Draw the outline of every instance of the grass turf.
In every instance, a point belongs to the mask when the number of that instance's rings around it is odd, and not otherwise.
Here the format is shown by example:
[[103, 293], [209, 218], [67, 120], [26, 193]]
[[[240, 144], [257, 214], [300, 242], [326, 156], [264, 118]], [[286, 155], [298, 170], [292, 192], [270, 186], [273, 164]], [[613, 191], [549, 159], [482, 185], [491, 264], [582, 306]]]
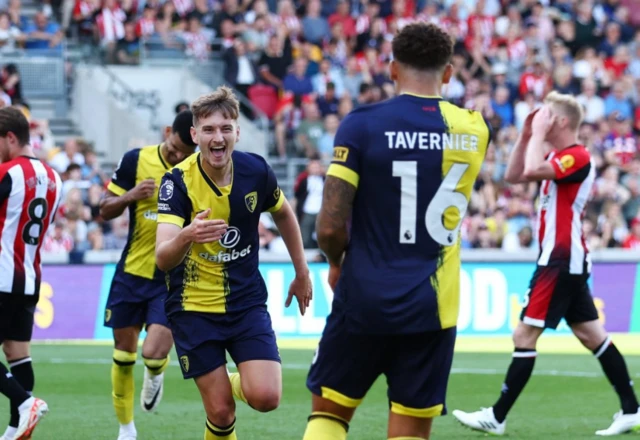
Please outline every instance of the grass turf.
[[[598, 362], [590, 355], [543, 354], [539, 357], [534, 374], [525, 391], [509, 418], [507, 431], [509, 438], [526, 440], [553, 439], [568, 440], [594, 438], [594, 431], [610, 425], [612, 415], [620, 406], [607, 380], [601, 374]], [[73, 439], [116, 440], [118, 429], [110, 398], [110, 361], [112, 349], [107, 346], [59, 345], [37, 345], [32, 348], [36, 375], [36, 395], [48, 401], [51, 411], [35, 432], [34, 440]], [[280, 408], [272, 413], [259, 414], [240, 402], [237, 407], [237, 433], [240, 440], [260, 439], [301, 440], [310, 410], [310, 395], [305, 386], [305, 379], [313, 354], [312, 350], [282, 350], [284, 381], [283, 399]], [[192, 381], [183, 381], [174, 353], [172, 363], [166, 374], [164, 398], [156, 413], [147, 414], [140, 411], [139, 398], [143, 369], [139, 359], [136, 369], [135, 418], [139, 440], [165, 440], [202, 439], [205, 419], [199, 395]], [[448, 394], [448, 408], [470, 410], [492, 405], [498, 394], [510, 356], [506, 353], [456, 353]], [[386, 417], [388, 408], [383, 377], [372, 388], [351, 424], [349, 439], [373, 440], [386, 439]], [[466, 430], [457, 424], [451, 415], [435, 419], [432, 440], [483, 438], [482, 434]], [[640, 383], [640, 356], [628, 356], [627, 360], [633, 376]], [[8, 406], [5, 399], [0, 399], [0, 413], [4, 413], [8, 422]]]

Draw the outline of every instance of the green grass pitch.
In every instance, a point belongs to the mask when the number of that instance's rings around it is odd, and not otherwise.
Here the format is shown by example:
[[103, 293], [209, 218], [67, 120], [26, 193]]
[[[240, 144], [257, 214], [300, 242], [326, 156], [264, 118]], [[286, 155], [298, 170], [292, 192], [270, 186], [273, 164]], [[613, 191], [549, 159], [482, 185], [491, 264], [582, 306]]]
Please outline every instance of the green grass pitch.
[[[601, 373], [597, 361], [590, 355], [570, 355], [544, 354], [539, 356], [534, 375], [508, 421], [508, 438], [525, 440], [556, 439], [566, 440], [595, 438], [594, 431], [609, 426], [612, 415], [619, 407], [617, 398]], [[35, 431], [34, 440], [116, 440], [118, 429], [110, 399], [110, 360], [112, 348], [104, 346], [36, 345], [33, 349], [36, 377], [36, 395], [48, 401], [51, 411]], [[239, 440], [301, 440], [310, 409], [310, 395], [305, 386], [305, 378], [314, 352], [308, 350], [282, 350], [284, 381], [283, 399], [280, 408], [272, 413], [259, 414], [240, 402], [237, 407], [237, 432]], [[139, 360], [136, 368], [136, 422], [139, 440], [202, 440], [205, 418], [199, 395], [192, 381], [183, 381], [174, 353], [173, 362], [166, 375], [164, 398], [156, 413], [147, 414], [140, 411], [139, 398], [143, 368]], [[494, 354], [456, 353], [448, 394], [448, 409], [472, 410], [491, 405], [498, 395], [510, 354]], [[386, 440], [386, 415], [388, 410], [384, 382], [382, 378], [371, 390], [352, 422], [349, 439]], [[483, 439], [482, 434], [464, 430], [450, 415], [435, 419], [432, 440]], [[633, 376], [640, 384], [640, 356], [628, 356], [627, 360]], [[0, 413], [9, 414], [6, 399], [0, 399]], [[630, 434], [627, 438], [640, 438]]]

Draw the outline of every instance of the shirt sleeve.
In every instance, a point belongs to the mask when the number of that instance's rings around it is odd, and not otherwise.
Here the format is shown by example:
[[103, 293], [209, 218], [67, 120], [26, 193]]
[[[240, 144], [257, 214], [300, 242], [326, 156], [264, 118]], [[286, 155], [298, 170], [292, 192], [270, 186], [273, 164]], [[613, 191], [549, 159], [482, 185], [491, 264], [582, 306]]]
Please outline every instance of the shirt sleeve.
[[121, 159], [112, 177], [107, 189], [114, 194], [121, 196], [132, 189], [136, 186], [136, 178], [140, 149], [135, 149], [126, 153]]
[[555, 179], [556, 183], [578, 183], [584, 181], [589, 174], [591, 167], [590, 155], [584, 147], [578, 148], [571, 148], [567, 150], [559, 152], [551, 158], [550, 162], [555, 172]]
[[158, 202], [158, 223], [164, 223], [173, 224], [181, 228], [186, 224], [191, 223], [191, 213], [192, 209], [190, 200], [186, 191], [181, 174], [182, 170], [174, 169], [170, 172], [166, 173], [163, 177], [159, 191]]
[[266, 196], [262, 206], [262, 212], [271, 212], [269, 213], [277, 212], [281, 208], [285, 201], [285, 197], [279, 186], [275, 174], [270, 166], [266, 163], [267, 173]]
[[327, 171], [327, 176], [333, 176], [346, 181], [357, 188], [359, 183], [360, 165], [361, 167], [360, 159], [362, 148], [362, 140], [366, 128], [359, 118], [351, 112], [342, 122], [336, 134], [334, 142], [333, 157], [330, 165]]
[[11, 192], [12, 182], [11, 176], [8, 172], [3, 175], [0, 170], [0, 176], [2, 176], [0, 179], [0, 204], [4, 201], [9, 198]]

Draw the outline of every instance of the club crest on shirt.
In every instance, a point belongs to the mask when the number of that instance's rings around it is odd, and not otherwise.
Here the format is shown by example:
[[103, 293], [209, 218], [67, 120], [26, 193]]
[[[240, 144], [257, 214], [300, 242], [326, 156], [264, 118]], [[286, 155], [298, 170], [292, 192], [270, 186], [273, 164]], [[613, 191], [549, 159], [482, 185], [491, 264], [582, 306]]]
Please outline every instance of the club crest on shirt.
[[574, 166], [575, 162], [575, 158], [571, 155], [564, 155], [564, 156], [558, 159], [556, 159], [556, 162], [559, 167], [563, 173], [567, 171], [569, 169]]
[[162, 185], [160, 189], [159, 198], [162, 201], [167, 201], [171, 199], [173, 195], [174, 191], [174, 185], [173, 181], [167, 180]]
[[347, 161], [349, 150], [347, 149], [349, 148], [337, 146], [339, 147], [334, 147], [333, 156], [333, 160], [337, 162], [345, 162]]
[[281, 190], [278, 186], [274, 191], [273, 193], [274, 199], [277, 202], [280, 198], [281, 194]]
[[245, 196], [245, 203], [248, 210], [252, 213], [254, 212], [257, 206], [258, 198], [257, 192], [253, 191], [246, 195]]
[[180, 362], [183, 369], [185, 373], [189, 371], [189, 360], [188, 356], [185, 355], [180, 357]]

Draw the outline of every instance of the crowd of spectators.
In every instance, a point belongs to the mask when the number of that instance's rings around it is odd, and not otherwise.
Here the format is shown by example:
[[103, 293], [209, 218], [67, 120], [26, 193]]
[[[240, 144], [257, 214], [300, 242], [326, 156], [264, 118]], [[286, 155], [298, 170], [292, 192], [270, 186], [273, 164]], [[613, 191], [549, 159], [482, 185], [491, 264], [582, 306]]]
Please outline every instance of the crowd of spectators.
[[[27, 46], [31, 37], [50, 33], [46, 44], [53, 46], [62, 34], [96, 43], [112, 63], [137, 64], [141, 45], [169, 52], [177, 51], [196, 59], [219, 58], [224, 61], [224, 79], [270, 118], [273, 132], [273, 156], [287, 159], [295, 157], [308, 160], [307, 168], [296, 180], [294, 201], [307, 247], [315, 246], [312, 224], [319, 209], [326, 165], [340, 120], [354, 108], [394, 97], [395, 91], [387, 73], [392, 37], [397, 30], [414, 21], [434, 22], [449, 30], [454, 42], [454, 78], [442, 89], [442, 97], [458, 105], [480, 111], [494, 128], [494, 137], [461, 230], [464, 248], [498, 248], [515, 251], [534, 247], [537, 184], [507, 185], [503, 180], [507, 159], [527, 114], [537, 107], [551, 89], [576, 95], [586, 110], [585, 124], [580, 129], [581, 141], [591, 150], [599, 172], [585, 219], [587, 239], [591, 249], [611, 247], [640, 248], [640, 155], [637, 151], [640, 131], [640, 10], [632, 0], [517, 0], [119, 0], [62, 0], [60, 9], [46, 9], [28, 21], [20, 15], [20, 0], [0, 0], [0, 27], [0, 47]], [[122, 242], [121, 226], [101, 222], [94, 208], [103, 176], [93, 175], [87, 185], [92, 166], [88, 155], [80, 162], [59, 160], [66, 180], [80, 175], [82, 185], [70, 183], [66, 195], [70, 206], [83, 206], [68, 210], [86, 224], [73, 231], [74, 247], [109, 248]], [[263, 247], [277, 248], [283, 244], [267, 217], [261, 227]], [[2, 74], [3, 85], [12, 74], [6, 67]], [[252, 118], [253, 110], [243, 105], [243, 113]], [[63, 153], [68, 156], [75, 147], [65, 147]], [[76, 162], [80, 170], [68, 169]]]

